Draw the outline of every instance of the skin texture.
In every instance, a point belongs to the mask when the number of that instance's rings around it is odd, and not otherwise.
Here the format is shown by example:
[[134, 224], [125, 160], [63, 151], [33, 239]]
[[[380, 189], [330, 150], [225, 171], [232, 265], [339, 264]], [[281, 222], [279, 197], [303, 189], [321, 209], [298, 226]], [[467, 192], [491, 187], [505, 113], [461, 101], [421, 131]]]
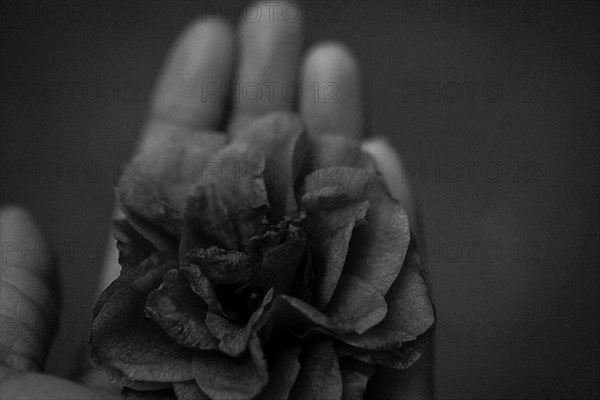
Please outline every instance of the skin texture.
[[[155, 148], [165, 140], [175, 140], [185, 132], [225, 128], [224, 134], [235, 135], [236, 131], [258, 116], [271, 111], [299, 109], [306, 121], [310, 135], [334, 133], [362, 140], [366, 131], [366, 120], [360, 68], [355, 58], [346, 46], [333, 42], [318, 43], [303, 54], [304, 29], [301, 22], [286, 22], [275, 13], [275, 19], [262, 18], [256, 22], [242, 21], [236, 32], [233, 27], [216, 20], [196, 21], [185, 29], [171, 51], [152, 98], [147, 122], [141, 133], [135, 153], [140, 154]], [[0, 352], [0, 398], [55, 399], [82, 399], [121, 398], [118, 394], [91, 371], [78, 383], [44, 374], [45, 358], [56, 328], [59, 309], [58, 266], [52, 256], [23, 260], [18, 255], [2, 257], [1, 269], [2, 289], [0, 308], [1, 320], [14, 322], [33, 334], [35, 339], [27, 342], [11, 340], [14, 336], [2, 334]], [[432, 366], [432, 349], [428, 348], [420, 360], [406, 371], [379, 368], [367, 393], [368, 399], [433, 399]], [[293, 103], [279, 90], [274, 90], [274, 97], [250, 102], [244, 95], [227, 110], [224, 103], [224, 96], [202, 96], [203, 84], [207, 82], [228, 83], [232, 79], [242, 87], [248, 82], [279, 82], [280, 86], [297, 81], [305, 93], [311, 93], [310, 84], [336, 82], [338, 102], [322, 102], [329, 91], [321, 90], [319, 102], [310, 94]], [[405, 205], [412, 226], [421, 233], [420, 221], [410, 189], [402, 179], [402, 163], [396, 153], [382, 137], [363, 140], [363, 149], [374, 157], [391, 193]], [[6, 207], [1, 210], [0, 231], [4, 249], [4, 243], [40, 243], [43, 247], [47, 242], [29, 213], [18, 207]], [[100, 291], [118, 274], [118, 266], [108, 263], [99, 286]]]

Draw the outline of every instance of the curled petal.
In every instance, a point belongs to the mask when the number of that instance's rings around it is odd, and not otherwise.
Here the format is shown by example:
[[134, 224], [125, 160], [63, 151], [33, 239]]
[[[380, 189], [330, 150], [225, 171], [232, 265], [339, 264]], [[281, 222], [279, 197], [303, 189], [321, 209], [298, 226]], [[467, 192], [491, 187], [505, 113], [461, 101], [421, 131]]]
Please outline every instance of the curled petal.
[[193, 374], [196, 382], [201, 390], [213, 400], [249, 400], [258, 394], [265, 386], [268, 380], [267, 365], [260, 344], [256, 335], [252, 335], [249, 348], [250, 357], [234, 358], [215, 351], [206, 351], [196, 355], [193, 361]]
[[216, 247], [211, 247], [204, 249], [191, 249], [185, 256], [183, 260], [184, 262], [198, 265], [204, 276], [206, 276], [213, 285], [224, 284], [238, 284], [248, 279], [250, 273], [248, 257], [242, 252], [222, 250]]
[[[340, 282], [349, 293], [347, 300], [330, 304], [332, 313], [325, 314], [314, 307], [295, 297], [283, 295], [276, 297], [271, 312], [268, 331], [270, 336], [275, 335], [281, 330], [291, 331], [297, 336], [304, 336], [309, 331], [318, 331], [332, 335], [346, 335], [352, 333], [362, 333], [382, 320], [385, 316], [387, 309], [383, 296], [375, 289], [359, 278], [351, 275], [343, 275]], [[361, 292], [361, 296], [352, 296], [352, 291]]]
[[374, 364], [378, 364], [397, 369], [404, 369], [409, 367], [420, 358], [426, 346], [430, 341], [433, 328], [430, 329], [413, 341], [403, 343], [402, 346], [390, 349], [375, 350], [371, 350], [348, 345], [344, 343], [338, 343], [336, 351], [340, 355], [344, 355], [351, 356], [363, 362]]
[[265, 226], [258, 230], [254, 236], [247, 243], [245, 250], [249, 255], [253, 263], [254, 262], [258, 262], [262, 256], [262, 254], [269, 249], [278, 245], [284, 242], [288, 235], [288, 228], [290, 225], [291, 220], [287, 219], [276, 225]]
[[234, 143], [244, 143], [258, 147], [265, 153], [266, 159], [265, 181], [270, 205], [269, 216], [270, 221], [279, 221], [285, 216], [295, 216], [297, 212], [297, 205], [294, 192], [294, 185], [301, 173], [308, 147], [308, 142], [305, 128], [300, 115], [296, 113], [287, 111], [272, 112], [257, 120], [245, 129], [239, 131], [234, 139]]
[[220, 132], [209, 130], [183, 130], [176, 124], [161, 124], [154, 121], [151, 125], [161, 130], [160, 134], [154, 134], [152, 138], [144, 141], [144, 146], [128, 165], [120, 181], [119, 192], [130, 190], [127, 186], [135, 186], [147, 182], [152, 184], [157, 198], [179, 212], [183, 211], [184, 201], [190, 189], [204, 170], [206, 163], [226, 142], [227, 136]]
[[157, 183], [141, 178], [132, 183], [119, 186], [117, 193], [117, 199], [120, 208], [126, 216], [130, 224], [144, 237], [151, 242], [161, 251], [167, 253], [174, 253], [177, 248], [177, 241], [180, 237], [183, 224], [183, 217], [181, 213], [161, 199]]
[[207, 309], [206, 303], [193, 293], [184, 277], [180, 273], [178, 269], [172, 269], [165, 274], [162, 285], [148, 296], [145, 308], [146, 315], [163, 328], [165, 332], [179, 344], [188, 348], [205, 349], [217, 349], [217, 340], [210, 332], [204, 321]]
[[403, 343], [413, 341], [433, 326], [435, 319], [434, 309], [429, 296], [423, 271], [421, 267], [420, 256], [415, 245], [411, 245], [405, 263], [399, 275], [385, 297], [388, 307], [388, 312], [384, 320], [380, 323], [361, 335], [348, 335], [339, 338], [348, 344], [358, 347], [368, 349], [392, 349], [402, 346]]
[[201, 268], [198, 264], [182, 261], [179, 266], [179, 268], [182, 274], [186, 279], [190, 287], [194, 293], [202, 298], [210, 310], [217, 311], [221, 311], [221, 305], [208, 278], [203, 273]]
[[144, 316], [144, 305], [148, 294], [159, 286], [166, 271], [175, 267], [176, 263], [172, 261], [161, 263], [154, 257], [149, 257], [136, 271], [130, 269], [127, 274], [123, 274], [112, 284], [120, 287], [98, 307], [98, 311], [92, 323], [92, 334], [90, 339], [92, 363], [113, 382], [136, 389], [152, 390], [163, 388], [155, 382], [170, 382], [180, 380], [191, 379], [191, 355], [172, 341], [166, 333]]
[[119, 253], [118, 261], [122, 268], [134, 267], [138, 265], [152, 253], [156, 251], [156, 248], [147, 240], [137, 232], [125, 218], [113, 221], [113, 235], [117, 243], [117, 249]]
[[[174, 261], [170, 261], [166, 264], [164, 257], [158, 253], [154, 253], [136, 265], [129, 265], [121, 270], [119, 277], [108, 286], [100, 295], [93, 312], [93, 320], [95, 320], [98, 314], [108, 299], [120, 290], [126, 287], [130, 287], [141, 290], [141, 285], [145, 282], [143, 289], [150, 291], [159, 286], [162, 279], [162, 275], [168, 270], [170, 266], [174, 265]], [[150, 284], [150, 288], [146, 287]]]
[[233, 143], [221, 149], [211, 160], [203, 172], [186, 203], [186, 226], [192, 227], [197, 230], [199, 235], [208, 238], [215, 238], [218, 246], [230, 250], [240, 250], [261, 226], [269, 205], [263, 176], [265, 164], [264, 154], [253, 146], [243, 144]]
[[270, 290], [264, 297], [261, 305], [252, 315], [244, 327], [240, 327], [223, 317], [213, 313], [209, 313], [207, 317], [206, 322], [213, 335], [220, 340], [218, 346], [223, 353], [233, 357], [238, 357], [245, 353], [254, 334], [258, 332], [265, 324], [267, 320], [267, 313], [273, 297], [273, 290]]
[[324, 309], [332, 297], [339, 280], [347, 255], [349, 242], [356, 223], [364, 222], [364, 218], [368, 207], [368, 201], [361, 201], [351, 197], [344, 188], [333, 186], [327, 186], [317, 191], [305, 194], [302, 199], [302, 206], [306, 216], [303, 222], [309, 239], [310, 250], [313, 263], [313, 267], [315, 291], [312, 303], [319, 309]]
[[209, 182], [204, 184], [194, 186], [187, 198], [184, 212], [185, 228], [182, 236], [186, 240], [182, 244], [185, 248], [179, 251], [184, 254], [191, 248], [202, 247], [203, 243], [213, 244], [228, 249], [237, 249], [236, 232], [234, 222], [230, 219], [228, 210], [219, 192], [217, 184]]
[[192, 379], [191, 368], [191, 354], [182, 347], [178, 346], [166, 333], [151, 321], [144, 317], [144, 311], [145, 296], [129, 287], [120, 290], [107, 301], [93, 323], [91, 343], [92, 347], [92, 362], [95, 366], [115, 383], [134, 388], [138, 387], [134, 381], [169, 382]]
[[346, 167], [330, 167], [312, 173], [305, 178], [304, 189], [305, 194], [316, 192], [328, 186], [341, 186], [353, 197], [369, 201], [369, 208], [365, 217], [367, 224], [354, 231], [343, 272], [358, 276], [385, 295], [400, 271], [410, 239], [407, 216], [400, 203], [393, 199], [387, 190], [381, 177], [364, 170]]

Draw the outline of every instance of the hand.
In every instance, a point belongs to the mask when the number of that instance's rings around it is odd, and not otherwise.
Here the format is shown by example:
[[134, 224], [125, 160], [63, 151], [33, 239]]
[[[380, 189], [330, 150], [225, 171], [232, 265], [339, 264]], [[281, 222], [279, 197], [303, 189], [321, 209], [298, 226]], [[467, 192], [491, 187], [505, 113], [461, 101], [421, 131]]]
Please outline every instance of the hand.
[[[242, 21], [239, 27], [238, 43], [231, 27], [216, 20], [197, 21], [187, 28], [173, 48], [152, 99], [148, 119], [132, 160], [143, 165], [149, 158], [160, 167], [163, 174], [182, 166], [160, 166], [160, 154], [168, 147], [186, 152], [187, 141], [215, 134], [223, 128], [222, 137], [233, 135], [257, 117], [272, 111], [298, 108], [307, 124], [309, 135], [334, 133], [360, 140], [364, 138], [366, 131], [364, 104], [359, 66], [350, 51], [341, 44], [329, 42], [317, 44], [301, 59], [303, 47], [303, 25], [299, 22], [286, 22], [276, 8], [273, 20], [269, 20], [266, 8], [258, 21]], [[2, 398], [110, 398], [118, 395], [40, 373], [43, 368], [53, 332], [51, 326], [56, 325], [58, 292], [51, 282], [55, 281], [56, 266], [51, 259], [40, 259], [33, 263], [2, 255], [2, 320], [16, 323], [29, 333], [38, 335], [42, 341], [13, 340], [7, 335], [2, 335], [1, 366]], [[409, 369], [402, 371], [379, 368], [368, 391], [369, 398], [431, 398], [431, 348], [423, 357]], [[364, 140], [363, 149], [374, 157], [392, 194], [406, 206], [413, 229], [418, 228], [419, 222], [410, 190], [402, 178], [402, 165], [397, 155], [383, 138]], [[5, 243], [44, 243], [41, 235], [29, 215], [21, 209], [3, 210], [1, 226], [3, 247]], [[239, 98], [228, 113], [225, 106], [226, 87], [235, 72]], [[119, 266], [109, 259], [101, 286], [101, 290], [118, 275]], [[297, 103], [292, 101], [291, 90], [282, 90], [297, 81], [299, 75], [302, 94]], [[257, 85], [264, 90], [258, 98], [244, 90]], [[325, 102], [326, 96], [331, 96], [335, 102]], [[336, 90], [334, 96], [324, 85]]]

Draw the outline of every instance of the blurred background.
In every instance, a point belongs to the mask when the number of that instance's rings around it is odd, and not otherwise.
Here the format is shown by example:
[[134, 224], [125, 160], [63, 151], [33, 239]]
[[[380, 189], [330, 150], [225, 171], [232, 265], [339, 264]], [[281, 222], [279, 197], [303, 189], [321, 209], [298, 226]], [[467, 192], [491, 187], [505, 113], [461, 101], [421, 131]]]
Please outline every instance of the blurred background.
[[[368, 93], [372, 132], [387, 137], [404, 158], [407, 179], [413, 184], [423, 212], [427, 247], [424, 251], [439, 319], [436, 337], [435, 389], [439, 399], [592, 398], [600, 397], [599, 284], [599, 153], [600, 106], [599, 101], [599, 5], [591, 1], [362, 1], [295, 2], [305, 8], [300, 16], [296, 8], [273, 8], [307, 24], [307, 45], [323, 39], [337, 39], [349, 44], [362, 64]], [[144, 117], [149, 94], [169, 46], [184, 26], [199, 15], [223, 13], [228, 20], [235, 20], [245, 1], [9, 1], [1, 1], [1, 204], [19, 203], [32, 210], [60, 253], [64, 300], [60, 330], [50, 356], [48, 372], [67, 377], [88, 337], [90, 315], [113, 207], [113, 188], [119, 168], [125, 166]]]

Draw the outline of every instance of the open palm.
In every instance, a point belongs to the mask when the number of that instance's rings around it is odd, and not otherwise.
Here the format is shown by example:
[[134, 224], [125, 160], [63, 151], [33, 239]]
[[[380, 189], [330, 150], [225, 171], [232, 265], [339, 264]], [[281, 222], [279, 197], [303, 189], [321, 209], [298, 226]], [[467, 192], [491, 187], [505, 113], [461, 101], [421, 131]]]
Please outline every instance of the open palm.
[[[296, 110], [301, 113], [310, 135], [337, 134], [359, 140], [364, 138], [366, 129], [360, 68], [346, 46], [331, 42], [319, 43], [303, 54], [304, 27], [300, 21], [290, 21], [282, 16], [283, 3], [279, 3], [270, 14], [265, 6], [261, 18], [241, 21], [236, 34], [232, 27], [215, 19], [202, 18], [191, 24], [179, 38], [170, 54], [152, 99], [147, 121], [133, 157], [136, 166], [147, 174], [156, 174], [157, 180], [170, 182], [165, 194], [176, 205], [197, 177], [194, 160], [204, 159], [256, 118], [273, 111]], [[1, 231], [2, 249], [2, 290], [0, 308], [3, 330], [12, 324], [19, 327], [19, 335], [2, 334], [0, 352], [1, 398], [85, 399], [118, 398], [118, 394], [96, 387], [80, 384], [44, 374], [45, 358], [56, 328], [59, 295], [56, 283], [56, 263], [49, 257], [37, 258], [35, 262], [5, 251], [5, 243], [44, 243], [44, 239], [29, 214], [17, 207], [2, 209]], [[368, 391], [369, 398], [430, 398], [432, 390], [430, 352], [408, 370], [398, 371], [380, 368]], [[409, 188], [402, 179], [401, 161], [383, 139], [368, 139], [363, 142], [363, 149], [374, 157], [393, 196], [402, 201], [414, 226], [418, 227], [418, 218]], [[103, 287], [118, 274], [119, 266], [108, 263], [104, 276]]]

